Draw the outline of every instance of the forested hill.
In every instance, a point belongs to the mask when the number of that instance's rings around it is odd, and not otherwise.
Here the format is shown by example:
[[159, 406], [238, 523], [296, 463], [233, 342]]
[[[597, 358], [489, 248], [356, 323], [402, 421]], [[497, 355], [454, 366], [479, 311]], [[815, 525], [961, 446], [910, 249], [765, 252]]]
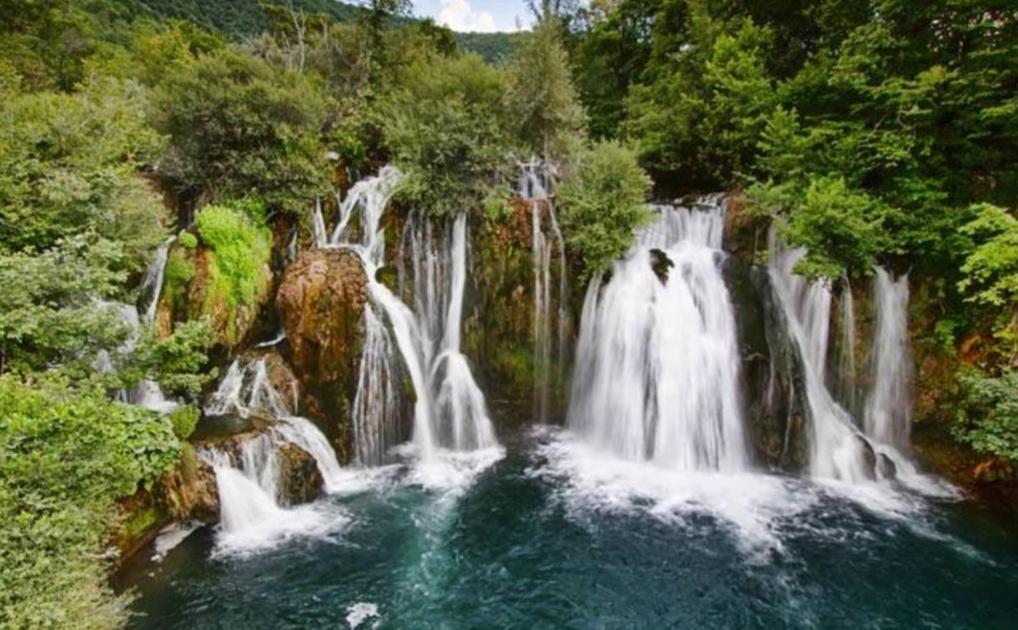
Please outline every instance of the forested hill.
[[[156, 18], [174, 18], [193, 23], [207, 29], [222, 32], [233, 37], [253, 36], [267, 30], [269, 19], [264, 7], [270, 5], [292, 8], [310, 15], [322, 14], [339, 21], [353, 20], [361, 10], [357, 5], [333, 0], [243, 0], [133, 0], [140, 10]], [[462, 49], [478, 53], [488, 62], [507, 58], [511, 53], [516, 37], [510, 33], [455, 33], [455, 39]]]

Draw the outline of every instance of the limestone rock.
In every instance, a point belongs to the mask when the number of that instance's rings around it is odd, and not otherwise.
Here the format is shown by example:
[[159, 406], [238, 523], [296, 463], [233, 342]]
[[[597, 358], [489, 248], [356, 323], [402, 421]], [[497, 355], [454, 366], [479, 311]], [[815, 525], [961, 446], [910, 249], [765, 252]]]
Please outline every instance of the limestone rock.
[[350, 424], [350, 411], [356, 388], [362, 341], [361, 316], [367, 299], [366, 278], [361, 262], [354, 253], [342, 250], [312, 250], [303, 252], [287, 270], [280, 284], [276, 299], [277, 309], [287, 337], [292, 369], [300, 383], [302, 413], [317, 423], [331, 439], [342, 462], [349, 462], [352, 456], [352, 432]]

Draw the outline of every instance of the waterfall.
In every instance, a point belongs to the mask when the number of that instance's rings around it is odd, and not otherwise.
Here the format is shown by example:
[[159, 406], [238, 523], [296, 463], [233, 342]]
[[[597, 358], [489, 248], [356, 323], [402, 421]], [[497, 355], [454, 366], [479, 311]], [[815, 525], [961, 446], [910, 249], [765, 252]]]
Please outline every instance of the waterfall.
[[911, 399], [909, 393], [912, 375], [911, 354], [909, 349], [907, 313], [909, 298], [909, 288], [907, 275], [895, 280], [887, 270], [878, 266], [873, 287], [876, 321], [870, 357], [871, 373], [875, 376], [872, 389], [867, 399], [864, 417], [864, 428], [867, 435], [876, 441], [889, 445], [903, 452], [909, 449]]
[[245, 442], [242, 447], [242, 459], [247, 466], [238, 468], [226, 452], [204, 449], [199, 452], [202, 458], [214, 468], [220, 505], [220, 524], [223, 531], [229, 534], [233, 534], [256, 527], [263, 523], [280, 519], [284, 513], [276, 498], [276, 478], [278, 474], [274, 449], [267, 449], [267, 440], [257, 438]]
[[[534, 294], [533, 316], [534, 416], [541, 423], [548, 423], [551, 401], [552, 351], [553, 341], [557, 337], [557, 361], [559, 368], [558, 381], [564, 380], [564, 372], [567, 358], [568, 314], [568, 282], [564, 241], [558, 222], [555, 206], [548, 192], [554, 178], [550, 168], [535, 158], [529, 162], [520, 164], [520, 176], [516, 191], [519, 196], [530, 201], [531, 209]], [[551, 266], [553, 245], [558, 254], [558, 268], [557, 323], [553, 333], [552, 320], [552, 281]], [[546, 233], [543, 216], [546, 212], [547, 216], [552, 238]]]
[[166, 265], [170, 248], [176, 240], [176, 235], [165, 241], [157, 250], [154, 258], [143, 274], [140, 289], [147, 305], [142, 316], [142, 320], [147, 323], [154, 322], [164, 281]]
[[839, 302], [840, 312], [840, 334], [838, 348], [837, 375], [836, 386], [839, 400], [851, 413], [857, 410], [856, 396], [857, 391], [855, 355], [856, 341], [856, 330], [854, 300], [847, 275], [843, 280], [843, 284]]
[[[380, 225], [382, 215], [402, 176], [396, 167], [382, 167], [378, 175], [358, 182], [340, 205], [340, 216], [327, 246], [348, 248], [359, 255], [366, 272], [370, 304], [364, 313], [365, 351], [362, 356], [353, 418], [357, 451], [363, 464], [376, 463], [398, 434], [397, 391], [392, 350], [397, 349], [415, 390], [413, 440], [424, 459], [433, 458], [440, 448], [461, 451], [479, 449], [497, 445], [483, 396], [460, 349], [462, 309], [466, 278], [466, 214], [462, 214], [438, 230], [430, 220], [409, 216], [400, 242], [399, 273], [401, 287], [412, 282], [411, 308], [375, 277], [385, 262], [384, 232]], [[360, 239], [353, 237], [350, 226], [358, 209], [360, 214]], [[391, 327], [391, 337], [380, 321], [383, 312]]]
[[[162, 289], [169, 249], [177, 237], [171, 237], [159, 247], [152, 261], [143, 273], [140, 286], [141, 298], [140, 303], [147, 305], [143, 311], [135, 306], [118, 302], [99, 301], [98, 306], [114, 311], [121, 322], [129, 331], [128, 337], [115, 353], [121, 358], [127, 358], [134, 352], [143, 324], [150, 324], [154, 321]], [[115, 399], [121, 402], [137, 405], [161, 413], [168, 413], [180, 406], [172, 400], [167, 400], [158, 383], [149, 379], [142, 379], [132, 390], [123, 389], [114, 393]], [[115, 358], [105, 350], [100, 352], [95, 361], [95, 369], [101, 373], [112, 371], [116, 364]]]
[[810, 472], [815, 477], [837, 479], [850, 482], [859, 482], [873, 477], [872, 469], [867, 463], [867, 450], [871, 447], [858, 431], [850, 414], [834, 400], [824, 381], [828, 349], [828, 341], [832, 296], [829, 281], [808, 282], [806, 278], [792, 273], [796, 264], [806, 253], [804, 249], [785, 249], [778, 242], [775, 231], [772, 229], [769, 244], [771, 255], [769, 274], [773, 288], [786, 318], [790, 335], [798, 347], [805, 373], [807, 399], [811, 417], [811, 443]]
[[[255, 415], [272, 422], [271, 426], [256, 438], [245, 442], [244, 470], [256, 471], [265, 491], [273, 495], [278, 478], [265, 472], [273, 470], [270, 464], [275, 460], [267, 456], [284, 443], [296, 445], [313, 457], [329, 492], [337, 490], [344, 481], [342, 470], [326, 436], [310, 421], [294, 414], [298, 398], [296, 390], [285, 396], [277, 391], [270, 380], [266, 360], [262, 358], [243, 364], [239, 359], [233, 362], [214, 393], [209, 398], [204, 407], [205, 415], [212, 416], [235, 414], [245, 418]], [[248, 455], [247, 445], [255, 441], [259, 446]]]
[[262, 359], [246, 363], [236, 360], [231, 364], [216, 390], [205, 404], [204, 411], [208, 416], [219, 416], [235, 414], [245, 418], [255, 414], [271, 418], [279, 418], [289, 416], [296, 405], [297, 392], [291, 392], [291, 404], [287, 404], [271, 383], [269, 379], [266, 361]]
[[357, 460], [363, 466], [383, 464], [387, 449], [399, 442], [399, 431], [398, 375], [391, 359], [394, 351], [391, 337], [372, 305], [365, 307], [363, 316], [364, 342], [352, 415], [355, 447]]
[[628, 460], [651, 461], [663, 467], [686, 471], [741, 471], [748, 466], [738, 382], [739, 360], [733, 307], [721, 272], [724, 210], [719, 198], [706, 198], [695, 208], [657, 206], [658, 220], [637, 235], [636, 242], [623, 261], [616, 263], [606, 284], [595, 278], [588, 288], [583, 311], [568, 420], [570, 427], [598, 446]]

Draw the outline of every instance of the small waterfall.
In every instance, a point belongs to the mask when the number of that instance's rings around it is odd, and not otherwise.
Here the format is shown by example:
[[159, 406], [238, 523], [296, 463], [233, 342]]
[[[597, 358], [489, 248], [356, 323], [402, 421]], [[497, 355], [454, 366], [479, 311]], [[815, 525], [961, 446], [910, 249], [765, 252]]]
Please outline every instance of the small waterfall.
[[[408, 217], [401, 244], [399, 271], [401, 287], [412, 281], [414, 310], [376, 279], [377, 270], [385, 263], [384, 235], [380, 225], [382, 214], [402, 175], [393, 167], [384, 167], [377, 176], [356, 183], [340, 207], [340, 216], [328, 246], [349, 248], [360, 256], [366, 272], [371, 305], [365, 313], [366, 352], [362, 356], [358, 391], [353, 411], [357, 452], [363, 455], [362, 463], [373, 463], [392, 445], [390, 441], [399, 431], [392, 355], [393, 339], [416, 391], [413, 438], [423, 458], [430, 459], [442, 448], [458, 451], [478, 449], [497, 445], [483, 396], [460, 349], [462, 306], [466, 277], [466, 214], [458, 215], [438, 236], [431, 221]], [[352, 219], [359, 208], [361, 237], [358, 241], [349, 235]], [[376, 308], [385, 314], [393, 331], [391, 337], [381, 324]]]
[[399, 376], [391, 359], [394, 352], [392, 338], [372, 306], [365, 307], [362, 323], [364, 328], [364, 343], [359, 371], [357, 390], [353, 405], [353, 421], [354, 439], [357, 461], [366, 466], [383, 464], [388, 449], [399, 442], [399, 405], [398, 388]]
[[873, 287], [876, 321], [870, 358], [871, 373], [875, 376], [872, 388], [867, 399], [864, 417], [864, 428], [867, 435], [876, 441], [893, 447], [902, 452], [908, 452], [911, 420], [910, 413], [911, 406], [910, 391], [912, 374], [911, 353], [909, 348], [907, 315], [909, 298], [909, 288], [907, 275], [895, 280], [887, 270], [878, 266]]
[[[295, 444], [313, 457], [329, 492], [339, 488], [343, 481], [343, 473], [336, 456], [325, 435], [310, 421], [294, 414], [298, 396], [296, 390], [285, 396], [277, 391], [270, 380], [266, 360], [263, 358], [245, 363], [237, 360], [232, 363], [216, 390], [209, 398], [204, 407], [205, 414], [209, 416], [236, 414], [244, 418], [258, 416], [274, 423], [256, 438], [245, 443], [244, 470], [258, 471], [257, 475], [260, 480], [272, 469], [273, 460], [267, 454], [285, 443]], [[271, 474], [262, 486], [267, 492], [279, 481]], [[260, 447], [249, 454], [246, 445], [254, 441]]]
[[166, 265], [170, 248], [176, 240], [175, 235], [163, 243], [157, 250], [154, 258], [143, 274], [140, 288], [144, 301], [147, 305], [142, 316], [142, 321], [149, 323], [154, 322], [164, 281]]
[[839, 301], [840, 315], [840, 335], [839, 339], [836, 381], [835, 385], [839, 401], [851, 412], [855, 412], [857, 408], [857, 395], [855, 351], [856, 345], [856, 330], [854, 301], [848, 277], [844, 279]]
[[[238, 468], [227, 453], [214, 450], [201, 450], [200, 455], [215, 471], [220, 507], [220, 522], [222, 530], [228, 534], [234, 534], [255, 528], [264, 523], [280, 520], [286, 511], [277, 503], [275, 477], [275, 450], [265, 448], [267, 441], [257, 438], [244, 443], [242, 459], [247, 466]], [[256, 462], [263, 463], [263, 468], [251, 465]]]
[[[128, 357], [134, 352], [143, 324], [150, 324], [154, 321], [162, 288], [169, 250], [177, 237], [171, 237], [159, 247], [152, 261], [143, 273], [140, 286], [141, 303], [147, 305], [142, 312], [135, 306], [117, 302], [100, 301], [98, 306], [113, 310], [122, 323], [130, 332], [128, 338], [115, 353], [122, 358]], [[158, 383], [149, 379], [143, 379], [131, 390], [119, 390], [114, 395], [115, 399], [121, 402], [137, 405], [161, 413], [168, 413], [180, 406], [176, 402], [166, 399]], [[116, 359], [108, 352], [102, 350], [96, 358], [95, 369], [100, 373], [112, 371], [115, 367]]]
[[871, 447], [858, 431], [850, 414], [836, 402], [825, 384], [824, 376], [827, 357], [832, 295], [829, 281], [808, 282], [804, 277], [793, 273], [794, 266], [806, 253], [804, 249], [787, 250], [781, 246], [773, 229], [769, 244], [771, 255], [769, 270], [772, 285], [786, 318], [790, 334], [798, 347], [805, 373], [807, 399], [811, 415], [811, 446], [810, 469], [813, 477], [832, 478], [850, 482], [859, 482], [873, 477], [872, 469], [867, 463], [867, 450]]
[[204, 411], [208, 416], [219, 416], [234, 414], [247, 418], [255, 414], [270, 418], [278, 418], [290, 416], [296, 405], [297, 392], [291, 392], [289, 405], [270, 383], [265, 358], [247, 363], [236, 360], [231, 364], [216, 390], [205, 404]]
[[747, 468], [748, 462], [738, 384], [739, 360], [734, 313], [720, 267], [724, 255], [720, 250], [725, 211], [718, 198], [706, 198], [695, 208], [657, 207], [658, 220], [638, 234], [636, 243], [623, 261], [616, 263], [606, 284], [595, 278], [588, 288], [583, 310], [568, 425], [601, 447], [629, 460], [650, 461], [663, 467], [686, 471], [739, 471]]
[[[521, 163], [517, 194], [531, 202], [534, 291], [533, 323], [534, 413], [536, 419], [542, 423], [548, 423], [551, 403], [552, 351], [553, 341], [557, 337], [557, 361], [559, 368], [558, 381], [564, 380], [567, 357], [568, 315], [568, 282], [564, 240], [558, 223], [555, 206], [548, 191], [553, 181], [553, 174], [550, 168], [535, 158], [527, 163]], [[552, 320], [552, 281], [551, 264], [553, 247], [558, 253], [558, 267], [557, 324], [553, 331]], [[543, 214], [547, 216], [552, 238], [547, 234]]]

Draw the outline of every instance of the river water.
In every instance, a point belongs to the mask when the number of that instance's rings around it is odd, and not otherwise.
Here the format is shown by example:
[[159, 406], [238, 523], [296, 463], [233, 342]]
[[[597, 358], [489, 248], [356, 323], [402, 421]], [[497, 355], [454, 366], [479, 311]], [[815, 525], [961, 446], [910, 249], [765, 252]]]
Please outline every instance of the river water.
[[215, 528], [200, 528], [157, 564], [140, 554], [120, 576], [121, 586], [136, 591], [134, 628], [561, 628], [1008, 628], [1018, 623], [1018, 536], [969, 501], [918, 496], [889, 482], [857, 485], [821, 483], [762, 474], [683, 473], [611, 458], [558, 429], [533, 429], [507, 439], [505, 456], [490, 465], [447, 477], [422, 475], [412, 462], [352, 475], [348, 487], [313, 506], [319, 513], [334, 513], [331, 526], [281, 539], [258, 549], [235, 553], [218, 546]]

